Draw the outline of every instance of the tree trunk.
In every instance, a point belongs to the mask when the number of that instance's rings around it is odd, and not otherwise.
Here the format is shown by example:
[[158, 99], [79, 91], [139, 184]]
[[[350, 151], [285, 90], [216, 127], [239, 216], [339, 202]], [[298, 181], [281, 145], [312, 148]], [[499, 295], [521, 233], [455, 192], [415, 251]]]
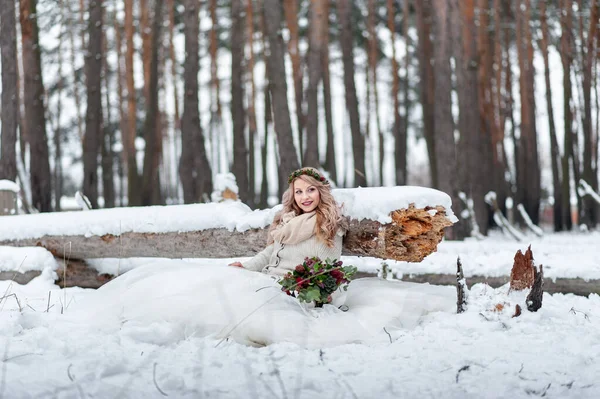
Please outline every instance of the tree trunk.
[[49, 154], [47, 141], [44, 96], [44, 90], [41, 65], [41, 53], [39, 45], [39, 38], [37, 21], [36, 0], [20, 0], [20, 17], [24, 74], [24, 98], [26, 127], [25, 125], [26, 137], [30, 145], [30, 171], [32, 198], [32, 206], [42, 212], [48, 212], [52, 210], [51, 199], [51, 176], [49, 162]]
[[[452, 102], [451, 97], [452, 83], [452, 72], [450, 63], [451, 53], [451, 27], [450, 16], [452, 11], [450, 0], [433, 0], [435, 28], [434, 32], [435, 36], [434, 57], [435, 89], [434, 113], [436, 130], [434, 139], [435, 156], [437, 169], [438, 183], [437, 188], [451, 196], [455, 209], [459, 209], [460, 201], [458, 195], [456, 173], [457, 167], [454, 137], [454, 123], [452, 113]], [[463, 238], [458, 230], [449, 235], [450, 239]]]
[[281, 34], [281, 3], [277, 0], [264, 0], [265, 26], [267, 32], [269, 44], [269, 53], [267, 57], [267, 66], [269, 73], [269, 85], [272, 102], [275, 128], [279, 150], [279, 186], [281, 190], [287, 187], [287, 179], [290, 173], [299, 168], [299, 162], [294, 144], [288, 103], [287, 98], [287, 88], [284, 59], [283, 40]]
[[244, 105], [244, 83], [243, 79], [244, 73], [244, 24], [243, 5], [241, 0], [232, 0], [231, 3], [231, 66], [231, 109], [233, 125], [233, 172], [235, 176], [239, 190], [238, 195], [242, 202], [247, 203], [249, 198], [248, 187], [248, 151], [245, 136], [245, 129], [246, 111]]
[[254, 69], [255, 65], [254, 48], [254, 16], [253, 1], [248, 1], [246, 5], [246, 30], [248, 57], [247, 78], [250, 89], [247, 97], [248, 105], [248, 122], [249, 126], [248, 139], [248, 148], [249, 152], [248, 161], [249, 165], [248, 172], [248, 199], [246, 203], [253, 209], [257, 203], [256, 192], [256, 166], [255, 145], [258, 138], [257, 132], [256, 109], [255, 105], [256, 97], [256, 89], [254, 79]]
[[[88, 236], [81, 235], [65, 236], [50, 236], [12, 241], [0, 241], [0, 245], [20, 246], [42, 246], [57, 256], [67, 255], [71, 259], [84, 259], [113, 257], [117, 254], [124, 258], [130, 257], [227, 258], [253, 255], [263, 249], [267, 240], [268, 226], [261, 229], [251, 229], [241, 232], [224, 228], [213, 228], [199, 231], [158, 233], [126, 232], [118, 236], [111, 234]], [[444, 229], [452, 224], [445, 216], [445, 210], [442, 206], [418, 208], [411, 207], [390, 212], [392, 222], [385, 224], [368, 219], [349, 219], [349, 229], [344, 238], [342, 254], [364, 256], [413, 262], [419, 262], [436, 250], [438, 244], [444, 236]]]
[[[80, 80], [80, 74], [75, 71], [76, 65], [76, 53], [75, 34], [77, 26], [73, 19], [70, 19], [70, 24], [67, 32], [70, 48], [70, 63], [75, 72], [73, 78], [73, 96], [75, 104], [75, 108], [77, 124], [77, 132], [80, 143], [83, 144], [84, 126], [84, 119], [82, 118], [81, 105], [81, 99], [79, 90], [81, 81]], [[71, 18], [77, 12], [73, 10], [71, 2], [67, 2], [67, 10], [68, 14]], [[83, 34], [83, 21], [81, 21], [82, 25], [80, 30]], [[83, 52], [84, 47], [79, 49]], [[83, 16], [81, 12], [79, 16]]]
[[83, 157], [84, 169], [83, 192], [88, 198], [93, 208], [98, 209], [98, 158], [104, 135], [102, 131], [103, 126], [101, 92], [102, 60], [104, 56], [102, 43], [103, 39], [103, 0], [90, 0], [89, 5], [88, 32], [88, 49], [85, 62], [86, 70], [87, 103], [86, 118], [86, 130], [83, 145]]
[[[152, 66], [153, 40], [152, 35], [153, 33], [151, 25], [150, 10], [152, 6], [149, 2], [149, 0], [139, 0], [139, 32], [142, 40], [141, 57], [142, 59], [144, 88], [143, 91], [146, 104], [146, 110], [148, 107], [148, 103], [150, 100], [151, 93], [150, 93]], [[145, 130], [143, 134], [147, 134]]]
[[541, 197], [540, 172], [537, 150], [537, 137], [535, 116], [534, 79], [533, 50], [531, 32], [529, 25], [531, 14], [530, 0], [519, 0], [520, 11], [516, 13], [517, 17], [516, 36], [520, 75], [519, 82], [521, 97], [521, 123], [520, 128], [519, 151], [517, 162], [517, 204], [522, 203], [534, 224], [539, 224], [539, 206]]
[[137, 94], [135, 89], [134, 74], [134, 47], [133, 38], [134, 34], [133, 11], [133, 0], [125, 0], [125, 29], [126, 43], [125, 68], [127, 91], [127, 102], [128, 130], [124, 135], [124, 149], [126, 153], [128, 176], [128, 206], [134, 206], [141, 205], [141, 180], [138, 171], [135, 142], [137, 135], [137, 109], [136, 102]]
[[[487, 161], [481, 114], [473, 110], [479, 110], [480, 105], [479, 78], [478, 74], [480, 66], [477, 37], [477, 29], [475, 19], [475, 0], [453, 1], [457, 6], [452, 8], [453, 20], [453, 33], [455, 40], [454, 54], [456, 62], [457, 84], [457, 92], [459, 104], [459, 117], [458, 124], [460, 135], [457, 147], [459, 154], [469, 154], [464, 161], [459, 162], [457, 166], [458, 174], [458, 186], [473, 202], [477, 226], [483, 234], [487, 234], [488, 210], [484, 198], [486, 192], [486, 181], [491, 180], [485, 166]], [[462, 233], [467, 234], [467, 225]]]
[[[261, 188], [259, 206], [262, 210], [268, 208], [269, 184], [267, 176], [268, 146], [270, 138], [269, 132], [273, 123], [272, 114], [271, 98], [269, 91], [269, 76], [268, 63], [265, 61], [265, 72], [263, 82], [264, 114], [264, 132], [261, 147], [261, 163], [262, 169], [261, 184]], [[259, 3], [261, 7], [260, 18], [261, 37], [263, 52], [263, 59], [267, 60], [268, 48], [268, 40], [266, 31], [265, 16], [263, 11], [264, 7], [264, 2]]]
[[[395, 143], [395, 180], [397, 185], [406, 185], [406, 158], [407, 152], [406, 150], [407, 140], [403, 130], [403, 125], [400, 114], [399, 92], [400, 90], [399, 74], [399, 69], [396, 52], [396, 44], [395, 35], [396, 31], [395, 22], [395, 13], [393, 0], [387, 0], [387, 23], [391, 38], [392, 54], [391, 64], [392, 82], [391, 92], [393, 108], [393, 123], [392, 130]], [[405, 10], [403, 10], [403, 24], [408, 25], [408, 15], [404, 14]], [[406, 0], [404, 5], [408, 4]]]
[[[410, 77], [409, 72], [411, 61], [411, 55], [410, 46], [411, 40], [408, 32], [411, 2], [411, 0], [405, 0], [403, 6], [403, 14], [404, 16], [403, 33], [405, 45], [405, 72], [403, 88], [404, 117], [402, 123], [400, 135], [400, 156], [403, 157], [400, 162], [404, 176], [401, 184], [408, 184], [408, 170], [407, 166], [408, 150], [408, 136], [409, 118], [411, 106], [411, 102], [409, 97], [410, 91]], [[399, 157], [397, 153], [395, 157]]]
[[[113, 147], [115, 140], [115, 130], [111, 115], [110, 90], [109, 77], [111, 74], [107, 59], [108, 53], [106, 33], [103, 31], [103, 48], [104, 56], [102, 60], [104, 74], [105, 96], [105, 106], [106, 112], [102, 113], [106, 116], [103, 131], [101, 146], [102, 164], [102, 181], [104, 204], [104, 208], [111, 208], [115, 207], [114, 166], [114, 158]], [[117, 79], [120, 77], [117, 74]]]
[[434, 140], [434, 92], [435, 78], [431, 61], [432, 56], [431, 27], [431, 0], [423, 0], [414, 2], [417, 19], [417, 29], [419, 40], [417, 51], [419, 62], [420, 88], [420, 98], [422, 107], [424, 136], [427, 144], [427, 150], [429, 158], [431, 181], [433, 187], [438, 187], [437, 162], [435, 155]]
[[[377, 157], [375, 157], [376, 151], [372, 152], [373, 162], [373, 176], [377, 185], [383, 186], [383, 171], [384, 149], [383, 150], [384, 139], [379, 116], [378, 79], [377, 72], [378, 50], [378, 43], [376, 29], [377, 9], [376, 0], [368, 0], [368, 15], [367, 20], [368, 36], [367, 49], [368, 69], [367, 73], [370, 77], [374, 109], [372, 112], [375, 119], [378, 146]], [[370, 123], [369, 112], [367, 115], [367, 127]], [[371, 106], [368, 102], [367, 109], [371, 109]], [[377, 158], [379, 162], [375, 162]]]
[[[54, 154], [53, 186], [54, 192], [54, 209], [57, 213], [61, 211], [61, 206], [60, 204], [63, 193], [63, 189], [62, 150], [62, 144], [63, 136], [61, 123], [62, 115], [62, 96], [64, 87], [63, 66], [63, 36], [61, 34], [58, 40], [57, 52], [58, 60], [58, 70], [57, 68], [58, 81], [56, 86], [57, 98], [56, 111], [55, 115], [56, 123], [53, 140], [55, 149]], [[65, 21], [66, 13], [64, 7], [64, 2], [61, 0], [59, 2], [61, 21]], [[61, 22], [61, 32], [64, 25]]]
[[308, 56], [308, 69], [309, 81], [306, 95], [308, 108], [306, 122], [306, 146], [303, 160], [304, 165], [316, 167], [320, 165], [319, 157], [318, 124], [319, 119], [318, 90], [322, 75], [322, 38], [326, 33], [323, 28], [323, 15], [325, 11], [325, 0], [311, 0], [310, 9], [309, 51]]
[[[117, 82], [118, 102], [119, 124], [122, 144], [126, 142], [126, 136], [128, 133], [128, 117], [124, 111], [123, 107], [126, 106], [124, 95], [124, 83], [126, 79], [123, 69], [124, 60], [122, 48], [123, 44], [122, 35], [123, 31], [121, 23], [115, 17], [114, 23], [117, 57]], [[123, 146], [120, 156], [117, 159], [117, 165], [119, 180], [119, 206], [124, 206], [124, 179], [123, 166], [127, 161], [126, 157], [127, 151]]]
[[540, 11], [541, 33], [540, 47], [544, 62], [544, 71], [546, 90], [546, 101], [548, 117], [550, 140], [550, 151], [552, 174], [554, 203], [553, 206], [553, 217], [554, 231], [563, 231], [563, 223], [562, 219], [564, 206], [563, 202], [560, 171], [559, 169], [560, 155], [556, 133], [552, 100], [552, 91], [550, 79], [550, 70], [548, 50], [549, 37], [547, 19], [546, 6], [546, 2], [543, 1], [539, 3]]
[[[221, 150], [222, 144], [225, 140], [224, 133], [222, 126], [222, 107], [220, 97], [220, 82], [218, 74], [218, 38], [217, 36], [218, 22], [216, 11], [217, 7], [217, 0], [209, 0], [209, 12], [212, 24], [209, 35], [209, 53], [211, 62], [210, 95], [210, 128], [209, 135], [212, 146], [212, 159], [213, 169], [217, 174], [221, 169], [223, 162], [221, 162]], [[227, 158], [224, 163], [229, 165]]]
[[340, 28], [340, 45], [342, 49], [342, 59], [344, 71], [344, 85], [345, 91], [346, 109], [349, 115], [352, 138], [352, 144], [354, 163], [354, 185], [365, 187], [367, 184], [365, 172], [365, 140], [361, 131], [360, 119], [356, 89], [355, 84], [355, 71], [353, 51], [352, 12], [353, 2], [346, 0], [338, 0], [337, 5], [338, 17]]
[[[584, 142], [583, 155], [583, 173], [582, 177], [587, 183], [591, 185], [594, 191], [598, 191], [598, 177], [594, 170], [593, 159], [594, 148], [599, 144], [594, 142], [592, 128], [592, 101], [591, 97], [592, 77], [592, 72], [594, 61], [598, 56], [595, 44], [599, 21], [599, 0], [591, 0], [590, 13], [589, 19], [590, 23], [586, 46], [582, 41], [582, 49], [586, 48], [583, 57], [582, 85], [583, 97], [583, 117], [582, 126]], [[589, 196], [583, 197], [583, 220], [588, 226], [592, 228], [596, 226], [598, 222], [598, 204]]]
[[17, 176], [16, 155], [16, 147], [18, 120], [19, 116], [18, 105], [18, 91], [17, 84], [18, 80], [17, 59], [16, 32], [15, 5], [14, 1], [10, 0], [3, 3], [0, 13], [0, 37], [2, 90], [1, 95], [0, 115], [1, 127], [0, 179], [7, 179], [15, 182]]
[[155, 0], [155, 10], [151, 36], [150, 74], [147, 86], [146, 111], [144, 127], [145, 148], [143, 166], [142, 191], [142, 205], [156, 205], [160, 203], [159, 198], [156, 198], [155, 191], [156, 187], [159, 183], [158, 166], [158, 158], [160, 143], [158, 142], [160, 126], [157, 122], [159, 114], [158, 101], [158, 83], [159, 45], [162, 41], [161, 30], [163, 23], [163, 19], [162, 10], [163, 0]]
[[323, 98], [327, 139], [325, 163], [325, 169], [329, 172], [331, 180], [337, 184], [337, 170], [334, 144], [333, 119], [332, 114], [331, 91], [329, 63], [329, 24], [330, 0], [324, 0], [324, 9], [322, 17], [322, 26], [323, 32], [321, 53], [323, 89]]
[[[303, 73], [299, 45], [298, 7], [298, 0], [283, 0], [283, 6], [286, 23], [289, 33], [288, 49], [292, 65], [294, 87], [298, 137], [299, 141], [299, 153], [303, 155], [304, 116], [303, 105]], [[301, 164], [312, 166], [317, 166], [317, 164], [312, 165], [301, 160]]]
[[184, 72], [184, 101], [181, 125], [182, 143], [182, 151], [179, 166], [179, 173], [183, 188], [185, 203], [192, 203], [201, 201], [212, 192], [212, 175], [204, 144], [204, 139], [200, 123], [198, 95], [199, 45], [198, 41], [199, 33], [199, 25], [198, 2], [194, 0], [185, 0], [185, 10], [184, 19], [185, 53]]

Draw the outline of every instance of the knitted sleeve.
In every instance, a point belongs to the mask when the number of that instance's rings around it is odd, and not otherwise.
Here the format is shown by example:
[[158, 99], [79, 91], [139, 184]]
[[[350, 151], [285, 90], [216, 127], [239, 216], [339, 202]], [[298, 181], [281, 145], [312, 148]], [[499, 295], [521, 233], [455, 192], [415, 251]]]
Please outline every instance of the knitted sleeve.
[[250, 270], [257, 271], [261, 271], [268, 263], [271, 257], [274, 248], [274, 244], [271, 244], [262, 251], [257, 254], [252, 258], [244, 262], [243, 263], [243, 267]]

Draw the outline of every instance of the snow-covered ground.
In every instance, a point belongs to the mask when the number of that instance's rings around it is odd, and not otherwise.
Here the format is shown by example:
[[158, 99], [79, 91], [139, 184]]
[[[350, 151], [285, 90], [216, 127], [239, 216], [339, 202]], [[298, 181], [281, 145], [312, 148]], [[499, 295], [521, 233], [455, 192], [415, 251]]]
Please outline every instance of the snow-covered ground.
[[[514, 397], [596, 398], [600, 396], [600, 333], [600, 296], [593, 294], [588, 298], [569, 294], [545, 294], [542, 308], [536, 314], [525, 310], [525, 293], [508, 293], [507, 286], [496, 289], [480, 284], [471, 288], [468, 308], [465, 314], [434, 313], [425, 316], [415, 329], [393, 331], [369, 343], [310, 349], [292, 343], [279, 343], [260, 348], [248, 347], [229, 340], [221, 343], [213, 336], [204, 337], [186, 333], [180, 323], [170, 321], [121, 327], [113, 331], [88, 320], [105, 315], [90, 307], [88, 315], [82, 307], [95, 291], [75, 288], [62, 290], [53, 284], [53, 266], [41, 249], [0, 248], [3, 270], [16, 269], [27, 254], [26, 268], [35, 269], [29, 262], [39, 260], [43, 274], [24, 286], [6, 281], [0, 282], [0, 338], [3, 362], [0, 374], [0, 395], [13, 398], [34, 397], [148, 397], [208, 397], [225, 398], [258, 397], [299, 398], [305, 397], [352, 398], [441, 397], [447, 398]], [[460, 255], [467, 274], [507, 275], [515, 252], [531, 243], [536, 263], [545, 265], [546, 276], [600, 278], [600, 262], [595, 245], [600, 241], [600, 233], [550, 235], [520, 244], [498, 235], [481, 241], [442, 242], [437, 252], [418, 264], [388, 262], [397, 273], [454, 272], [456, 256]], [[345, 257], [344, 262], [370, 271], [381, 266], [381, 259]], [[121, 260], [122, 271], [150, 262], [169, 266], [169, 260], [135, 260]], [[228, 263], [228, 259], [187, 260], [205, 266]], [[97, 260], [97, 267], [112, 268], [119, 260]], [[521, 316], [512, 318], [517, 303], [524, 309]], [[103, 312], [118, 312], [116, 308], [107, 308]], [[146, 299], [143, 295], [138, 299], [141, 306]], [[172, 304], [173, 315], [179, 310]]]

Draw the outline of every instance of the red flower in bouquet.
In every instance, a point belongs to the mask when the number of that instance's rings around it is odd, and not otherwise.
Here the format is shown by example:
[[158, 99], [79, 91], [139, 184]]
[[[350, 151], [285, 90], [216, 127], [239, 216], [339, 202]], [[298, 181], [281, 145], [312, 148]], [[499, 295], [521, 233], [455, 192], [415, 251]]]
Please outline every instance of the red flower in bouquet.
[[351, 279], [357, 270], [355, 266], [343, 266], [341, 261], [327, 259], [323, 261], [317, 257], [306, 258], [302, 264], [298, 265], [279, 282], [282, 286], [282, 291], [286, 292], [288, 295], [297, 296], [300, 301], [309, 303], [314, 301], [316, 307], [321, 307], [326, 303], [330, 303], [332, 300], [331, 294], [339, 288], [346, 290]]

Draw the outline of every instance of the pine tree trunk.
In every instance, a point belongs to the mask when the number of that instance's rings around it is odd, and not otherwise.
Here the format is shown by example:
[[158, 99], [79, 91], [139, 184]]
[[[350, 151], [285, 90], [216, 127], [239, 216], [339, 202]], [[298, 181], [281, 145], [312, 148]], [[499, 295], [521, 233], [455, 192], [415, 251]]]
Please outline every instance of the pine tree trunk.
[[112, 120], [110, 98], [110, 91], [109, 76], [111, 76], [111, 72], [107, 61], [108, 53], [106, 33], [103, 31], [103, 48], [104, 56], [102, 60], [104, 74], [105, 98], [105, 112], [102, 114], [106, 116], [103, 129], [103, 133], [101, 145], [102, 165], [102, 182], [104, 203], [103, 208], [111, 208], [115, 207], [114, 167], [114, 158], [113, 147], [115, 140], [115, 129]]
[[[486, 225], [487, 220], [483, 218], [485, 210], [480, 209], [486, 205], [483, 199], [485, 192], [483, 184], [488, 177], [484, 175], [483, 170], [480, 166], [482, 154], [481, 122], [480, 115], [473, 110], [478, 110], [479, 105], [478, 76], [478, 60], [475, 19], [475, 5], [473, 0], [461, 1], [454, 0], [451, 7], [452, 19], [452, 28], [455, 45], [453, 49], [456, 66], [456, 81], [459, 111], [458, 126], [460, 137], [456, 147], [459, 154], [468, 154], [457, 166], [457, 183], [460, 190], [473, 199], [477, 225], [480, 229]], [[469, 234], [468, 223], [455, 225], [454, 230], [461, 229], [460, 234], [465, 236]], [[462, 202], [455, 205], [462, 206]], [[480, 203], [476, 202], [476, 197]]]
[[[458, 209], [460, 202], [458, 195], [456, 173], [457, 168], [454, 135], [454, 123], [452, 114], [451, 85], [452, 75], [450, 61], [452, 49], [451, 44], [451, 5], [449, 0], [434, 0], [433, 3], [435, 28], [434, 65], [435, 80], [434, 121], [436, 128], [434, 140], [435, 156], [436, 160], [438, 181], [437, 188], [451, 196], [454, 209]], [[447, 234], [450, 239], [462, 238], [457, 230]]]
[[325, 0], [311, 0], [310, 5], [310, 23], [309, 38], [308, 69], [309, 81], [306, 95], [308, 108], [307, 107], [306, 130], [306, 146], [303, 160], [304, 165], [316, 167], [320, 166], [319, 153], [318, 128], [319, 115], [318, 96], [318, 90], [322, 75], [322, 64], [321, 60], [322, 48], [322, 39], [325, 34], [322, 23], [325, 10]]
[[[395, 24], [395, 14], [393, 0], [387, 0], [387, 19], [388, 29], [391, 35], [392, 57], [391, 61], [392, 77], [392, 87], [391, 92], [393, 108], [393, 123], [392, 130], [395, 143], [395, 179], [397, 185], [406, 185], [406, 157], [407, 153], [406, 149], [407, 141], [403, 128], [400, 112], [399, 93], [400, 89], [399, 74], [399, 69], [396, 52], [396, 44], [395, 35], [396, 31]], [[403, 23], [405, 29], [407, 29], [408, 19], [408, 15], [404, 13], [407, 10], [403, 9]], [[405, 6], [409, 3], [405, 0]]]
[[212, 191], [212, 175], [204, 144], [204, 139], [200, 125], [198, 97], [199, 43], [199, 25], [198, 2], [194, 0], [185, 0], [184, 4], [186, 11], [184, 15], [185, 56], [184, 69], [184, 96], [183, 113], [181, 122], [182, 150], [179, 166], [179, 173], [184, 193], [184, 203], [192, 203], [202, 201], [205, 196], [209, 196]]
[[155, 0], [155, 7], [154, 20], [152, 25], [151, 40], [150, 67], [150, 73], [147, 86], [146, 111], [144, 127], [145, 148], [143, 166], [142, 191], [142, 205], [158, 205], [160, 202], [156, 196], [155, 189], [160, 187], [158, 169], [160, 149], [159, 137], [160, 127], [159, 121], [158, 94], [158, 83], [159, 45], [162, 41], [161, 30], [163, 23], [163, 19], [162, 10], [163, 0]]
[[427, 144], [427, 150], [429, 158], [431, 181], [433, 187], [438, 187], [437, 162], [435, 155], [434, 140], [434, 90], [435, 78], [431, 62], [433, 45], [430, 38], [431, 32], [431, 0], [423, 0], [414, 2], [417, 19], [417, 29], [419, 40], [417, 51], [419, 62], [420, 88], [420, 99], [422, 107], [424, 136]]
[[322, 41], [322, 49], [321, 60], [322, 64], [323, 96], [327, 141], [325, 163], [325, 168], [329, 173], [332, 181], [338, 184], [337, 175], [336, 157], [335, 154], [332, 110], [330, 77], [329, 62], [329, 24], [330, 0], [324, 0], [324, 9], [322, 17], [323, 32]]
[[39, 37], [37, 21], [36, 0], [20, 0], [20, 21], [21, 27], [24, 81], [25, 127], [26, 137], [30, 147], [30, 170], [32, 201], [32, 206], [41, 212], [48, 212], [52, 210], [51, 199], [51, 176], [49, 162], [49, 153], [47, 140], [44, 98], [44, 90], [41, 65], [41, 53], [39, 45]]
[[[122, 143], [126, 142], [125, 138], [128, 133], [128, 117], [124, 111], [124, 106], [126, 106], [126, 102], [124, 96], [124, 82], [126, 85], [126, 77], [123, 70], [124, 58], [122, 49], [123, 47], [123, 28], [121, 24], [115, 16], [114, 23], [117, 57], [117, 80], [118, 102], [119, 124]], [[124, 206], [124, 165], [127, 161], [126, 157], [127, 151], [124, 145], [122, 151], [119, 157], [117, 157], [117, 167], [119, 179], [119, 206]]]
[[246, 5], [246, 29], [248, 58], [247, 77], [250, 90], [247, 97], [248, 105], [247, 111], [248, 115], [249, 132], [248, 137], [248, 146], [249, 154], [248, 161], [249, 165], [248, 170], [248, 199], [246, 203], [253, 209], [256, 205], [256, 166], [255, 145], [258, 138], [257, 132], [256, 109], [255, 105], [256, 97], [256, 89], [254, 79], [254, 69], [255, 65], [254, 48], [254, 16], [253, 1], [248, 1]]
[[17, 130], [19, 117], [18, 104], [18, 90], [17, 86], [18, 80], [17, 58], [15, 6], [14, 1], [3, 2], [0, 12], [0, 29], [1, 71], [2, 85], [0, 111], [1, 132], [0, 145], [1, 149], [0, 158], [0, 179], [16, 180], [17, 173], [16, 158], [16, 152]]
[[[373, 176], [376, 180], [376, 184], [382, 186], [383, 184], [383, 168], [384, 152], [383, 147], [384, 139], [379, 116], [378, 81], [377, 71], [378, 51], [378, 43], [376, 29], [377, 9], [376, 4], [376, 0], [368, 0], [368, 15], [367, 19], [368, 35], [367, 49], [368, 69], [367, 74], [370, 75], [373, 103], [374, 107], [373, 111], [376, 127], [377, 140], [378, 146], [377, 157], [375, 157], [376, 151], [372, 152], [373, 160]], [[369, 112], [367, 115], [367, 127], [370, 123]], [[369, 103], [366, 108], [371, 109]], [[379, 162], [375, 162], [377, 158]]]
[[137, 107], [136, 102], [137, 94], [135, 89], [134, 74], [134, 45], [133, 38], [134, 34], [133, 11], [133, 0], [125, 0], [125, 24], [126, 47], [125, 62], [125, 68], [127, 92], [127, 103], [128, 129], [126, 134], [124, 134], [124, 148], [126, 152], [128, 176], [128, 206], [135, 206], [141, 205], [141, 181], [138, 170], [135, 142], [137, 135]]
[[[74, 73], [73, 82], [73, 96], [75, 104], [77, 127], [77, 132], [80, 143], [83, 144], [84, 126], [84, 121], [81, 110], [81, 99], [79, 90], [81, 81], [79, 73]], [[76, 23], [74, 23], [72, 19], [69, 19], [70, 22], [67, 31], [70, 49], [70, 62], [73, 69], [75, 70], [76, 66], [76, 48], [75, 39]], [[75, 13], [68, 1], [67, 3], [67, 12], [69, 16], [73, 16]], [[79, 50], [83, 50], [83, 46], [82, 48]]]
[[[592, 73], [594, 60], [598, 58], [597, 47], [595, 44], [599, 21], [599, 0], [591, 0], [589, 21], [590, 23], [586, 45], [582, 40], [582, 49], [586, 48], [583, 57], [582, 85], [583, 97], [583, 117], [582, 126], [584, 142], [583, 155], [583, 173], [582, 177], [587, 183], [591, 185], [594, 191], [598, 191], [598, 177], [594, 170], [593, 161], [594, 148], [597, 148], [598, 143], [593, 141], [592, 124], [592, 101], [591, 97], [592, 77]], [[590, 227], [595, 227], [598, 222], [598, 213], [599, 207], [596, 201], [588, 195], [583, 198], [583, 210], [584, 222]]]
[[534, 79], [533, 50], [531, 32], [529, 25], [531, 14], [530, 0], [519, 0], [520, 11], [516, 13], [517, 17], [517, 22], [516, 36], [520, 75], [519, 82], [521, 97], [521, 123], [520, 128], [519, 151], [517, 162], [517, 204], [522, 203], [534, 224], [539, 224], [539, 205], [541, 197], [540, 172], [537, 150], [537, 137], [535, 116]]
[[338, 0], [337, 5], [338, 17], [340, 28], [340, 45], [342, 49], [342, 59], [344, 71], [344, 85], [345, 91], [346, 109], [349, 115], [352, 138], [352, 146], [354, 162], [354, 185], [365, 187], [367, 184], [365, 172], [365, 139], [361, 131], [358, 102], [355, 84], [355, 71], [353, 51], [352, 12], [353, 2], [349, 0]]
[[[58, 60], [58, 70], [57, 68], [58, 81], [56, 86], [57, 98], [56, 111], [55, 115], [56, 121], [56, 125], [54, 131], [54, 163], [53, 178], [54, 200], [54, 210], [57, 212], [61, 211], [61, 207], [60, 203], [63, 195], [63, 184], [62, 157], [62, 144], [63, 136], [61, 123], [62, 115], [62, 96], [64, 87], [63, 66], [63, 35], [61, 34], [58, 40], [57, 52]], [[64, 1], [60, 0], [59, 3], [60, 12], [62, 21], [65, 21]], [[61, 33], [64, 26], [61, 22]]]
[[[264, 115], [264, 132], [261, 147], [261, 164], [262, 168], [261, 185], [259, 208], [266, 209], [268, 206], [269, 186], [267, 174], [268, 149], [268, 145], [270, 138], [269, 132], [272, 125], [272, 114], [271, 99], [269, 89], [269, 76], [268, 63], [265, 63], [265, 73], [263, 81]], [[263, 11], [259, 12], [260, 18], [261, 37], [263, 52], [263, 59], [266, 60], [268, 51], [268, 40], [265, 21], [265, 15]], [[260, 2], [261, 10], [264, 10], [264, 2]]]
[[248, 151], [245, 136], [245, 127], [246, 111], [244, 105], [244, 84], [243, 80], [244, 70], [244, 31], [245, 27], [244, 23], [243, 6], [241, 0], [232, 0], [231, 3], [231, 62], [232, 66], [231, 73], [231, 109], [233, 125], [233, 172], [235, 176], [239, 190], [238, 195], [242, 202], [247, 203], [248, 199]]
[[151, 4], [149, 4], [149, 0], [139, 0], [139, 30], [142, 41], [141, 56], [142, 60], [144, 83], [144, 87], [143, 91], [144, 95], [144, 99], [146, 103], [150, 101], [150, 85], [152, 84], [151, 79], [152, 57], [152, 49], [153, 43], [150, 13]]
[[[298, 0], [283, 0], [283, 6], [286, 23], [289, 32], [288, 51], [291, 59], [294, 85], [295, 103], [300, 156], [302, 157], [304, 146], [303, 142], [305, 119], [304, 121], [303, 102], [303, 75], [299, 45], [298, 7]], [[307, 163], [301, 158], [301, 164], [311, 165]], [[317, 164], [315, 164], [311, 166], [317, 166]]]
[[267, 58], [267, 66], [269, 73], [269, 85], [273, 109], [275, 130], [277, 134], [277, 140], [279, 151], [279, 186], [280, 190], [287, 188], [287, 179], [290, 173], [300, 167], [294, 143], [287, 97], [287, 87], [285, 69], [283, 40], [281, 34], [281, 3], [277, 0], [264, 0], [265, 25], [269, 43], [269, 54]]
[[[501, 211], [505, 211], [505, 204], [510, 190], [509, 183], [506, 178], [509, 171], [505, 146], [504, 143], [505, 136], [506, 118], [505, 105], [503, 99], [503, 77], [505, 74], [505, 67], [503, 61], [503, 37], [501, 0], [493, 0], [494, 30], [493, 56], [495, 72], [493, 90], [495, 117], [495, 137], [492, 145], [492, 149], [497, 155], [498, 164], [494, 166], [495, 172], [495, 188], [497, 196], [497, 201]], [[490, 215], [494, 214], [488, 211]]]
[[102, 42], [103, 38], [103, 0], [90, 0], [89, 5], [88, 32], [88, 49], [85, 62], [87, 95], [86, 128], [83, 145], [84, 176], [83, 185], [83, 193], [88, 197], [93, 209], [98, 208], [98, 159], [102, 142], [103, 134], [102, 130], [103, 120], [102, 114], [101, 85], [103, 50]]
[[[212, 162], [215, 173], [220, 172], [222, 163], [221, 158], [222, 154], [221, 149], [225, 139], [222, 127], [222, 107], [220, 97], [220, 81], [218, 75], [218, 41], [217, 34], [218, 22], [216, 12], [217, 4], [217, 0], [209, 0], [209, 11], [212, 24], [209, 36], [209, 53], [211, 62], [210, 95], [210, 107], [211, 111], [210, 128], [209, 134], [212, 146]], [[225, 163], [229, 166], [229, 162], [226, 158]]]
[[550, 151], [552, 174], [554, 203], [553, 206], [553, 215], [554, 231], [563, 231], [563, 223], [562, 219], [564, 206], [563, 201], [561, 183], [561, 179], [559, 167], [560, 155], [556, 133], [552, 100], [552, 91], [550, 77], [550, 68], [548, 50], [549, 35], [548, 30], [546, 7], [546, 2], [543, 1], [539, 3], [540, 10], [541, 34], [540, 47], [544, 62], [544, 71], [546, 90], [546, 101], [548, 117], [550, 140]]

